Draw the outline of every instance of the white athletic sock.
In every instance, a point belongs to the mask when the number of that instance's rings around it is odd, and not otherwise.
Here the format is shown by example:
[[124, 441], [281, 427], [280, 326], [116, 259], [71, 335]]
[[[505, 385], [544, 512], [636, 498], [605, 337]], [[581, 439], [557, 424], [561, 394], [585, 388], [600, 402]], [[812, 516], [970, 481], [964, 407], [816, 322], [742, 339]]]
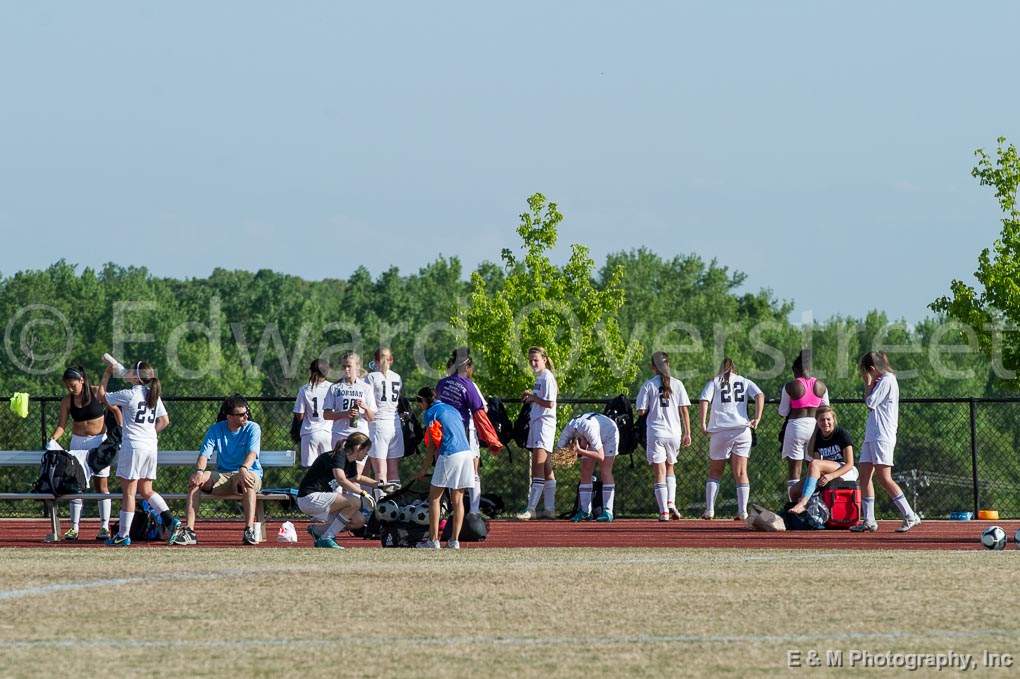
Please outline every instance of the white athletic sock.
[[676, 483], [677, 483], [675, 475], [666, 476], [667, 496], [667, 503], [668, 507], [675, 507]]
[[547, 479], [545, 481], [543, 495], [543, 501], [544, 507], [547, 512], [555, 512], [555, 501], [556, 479]]
[[658, 508], [660, 514], [665, 513], [667, 508], [667, 501], [668, 493], [666, 484], [654, 484], [654, 492]]
[[736, 494], [738, 509], [738, 515], [743, 515], [747, 513], [747, 504], [749, 496], [749, 484], [736, 484]]
[[134, 515], [134, 512], [130, 512], [120, 511], [119, 514], [120, 523], [119, 534], [122, 537], [130, 537], [130, 530]]
[[480, 513], [480, 498], [481, 494], [480, 489], [480, 478], [477, 472], [474, 476], [474, 486], [469, 490], [470, 496], [470, 513]]
[[875, 523], [875, 511], [874, 513], [875, 500], [874, 496], [862, 498], [863, 522], [869, 524]]
[[71, 525], [74, 530], [78, 530], [83, 506], [83, 499], [72, 499], [69, 503]]
[[536, 509], [540, 498], [542, 497], [545, 484], [545, 480], [542, 478], [533, 478], [527, 506], [527, 511], [532, 512]]
[[148, 499], [150, 505], [157, 513], [161, 514], [169, 509], [168, 505], [159, 493], [153, 492]]
[[101, 527], [108, 530], [109, 528], [109, 521], [112, 509], [112, 499], [98, 500], [99, 515]]
[[322, 539], [334, 538], [337, 534], [345, 529], [348, 521], [339, 513], [335, 514], [331, 515], [332, 520], [322, 534]]
[[788, 479], [787, 482], [787, 490], [788, 500], [792, 502], [793, 500], [793, 492], [797, 487], [800, 483], [800, 479]]
[[892, 500], [894, 504], [904, 519], [913, 515], [913, 513], [909, 503], [902, 492], [901, 494]]
[[579, 510], [586, 513], [591, 513], [591, 506], [593, 487], [593, 483], [579, 484]]
[[603, 508], [611, 513], [614, 511], [615, 488], [614, 484], [602, 485], [602, 490]]
[[716, 497], [719, 489], [719, 480], [709, 479], [706, 484], [705, 489], [705, 495], [706, 513], [710, 515], [714, 515], [714, 509]]

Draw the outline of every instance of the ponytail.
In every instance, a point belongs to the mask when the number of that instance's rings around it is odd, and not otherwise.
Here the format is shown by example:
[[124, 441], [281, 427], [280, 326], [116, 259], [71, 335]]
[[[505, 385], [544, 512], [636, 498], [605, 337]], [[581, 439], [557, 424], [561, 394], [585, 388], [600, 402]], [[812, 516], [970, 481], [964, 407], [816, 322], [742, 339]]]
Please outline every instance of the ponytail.
[[735, 365], [731, 357], [725, 357], [722, 361], [716, 377], [721, 379], [721, 383], [729, 384], [730, 379], [732, 374], [735, 370]]
[[659, 351], [652, 354], [652, 364], [661, 377], [662, 387], [662, 396], [666, 399], [672, 398], [671, 374], [669, 362], [669, 355], [665, 352]]
[[143, 361], [138, 361], [134, 367], [135, 374], [140, 383], [146, 388], [146, 403], [148, 408], [155, 409], [161, 397], [161, 383], [156, 374], [155, 368]]
[[546, 364], [546, 368], [551, 372], [555, 370], [553, 361], [544, 347], [540, 346], [531, 346], [528, 351], [528, 355], [535, 354], [542, 356]]
[[330, 365], [326, 359], [316, 359], [311, 362], [309, 370], [309, 383], [313, 386], [327, 379], [327, 376], [330, 369]]

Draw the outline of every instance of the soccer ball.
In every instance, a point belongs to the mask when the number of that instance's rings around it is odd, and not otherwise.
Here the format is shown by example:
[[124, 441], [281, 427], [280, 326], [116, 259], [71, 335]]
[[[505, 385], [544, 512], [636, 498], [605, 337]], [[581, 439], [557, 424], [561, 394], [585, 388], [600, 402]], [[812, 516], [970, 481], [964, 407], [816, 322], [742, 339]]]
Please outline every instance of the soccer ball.
[[384, 500], [375, 508], [375, 513], [380, 522], [392, 522], [399, 519], [400, 509], [394, 501], [390, 500]]
[[1007, 539], [1005, 531], [1001, 528], [997, 526], [990, 526], [982, 532], [981, 537], [982, 545], [987, 549], [999, 551], [1005, 548]]
[[415, 508], [410, 505], [406, 505], [408, 506], [401, 507], [399, 513], [399, 521], [406, 523], [411, 521], [412, 516]]
[[1014, 537], [1014, 541], [1019, 547], [1020, 545], [1020, 529], [1018, 529], [1015, 534]]
[[429, 508], [425, 505], [420, 505], [415, 508], [411, 519], [414, 523], [419, 525], [426, 526], [429, 524]]

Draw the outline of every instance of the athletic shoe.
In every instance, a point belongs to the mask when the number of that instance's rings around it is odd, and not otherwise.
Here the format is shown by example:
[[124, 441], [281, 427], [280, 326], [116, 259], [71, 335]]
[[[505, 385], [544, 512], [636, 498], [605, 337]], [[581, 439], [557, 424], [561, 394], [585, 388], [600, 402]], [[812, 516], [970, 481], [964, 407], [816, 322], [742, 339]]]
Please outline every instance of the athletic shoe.
[[748, 515], [745, 511], [745, 513], [739, 514], [735, 516], [734, 515], [734, 520], [737, 521], [746, 521], [748, 517]]
[[98, 531], [95, 539], [98, 541], [102, 541], [104, 542], [112, 536], [108, 528], [102, 527]]
[[433, 541], [428, 538], [425, 538], [415, 545], [415, 548], [424, 549], [433, 549], [437, 550], [441, 548], [439, 541]]
[[185, 546], [197, 544], [197, 536], [195, 531], [183, 525], [178, 525], [178, 526], [174, 533], [169, 540], [168, 544]]
[[542, 510], [537, 513], [537, 518], [542, 519], [556, 519], [558, 518], [555, 510]]
[[601, 514], [597, 517], [596, 522], [611, 522], [614, 520], [614, 516], [612, 512], [608, 510], [603, 510]]
[[79, 535], [79, 531], [72, 527], [66, 531], [62, 540], [71, 542], [78, 541]]
[[584, 521], [591, 521], [593, 517], [591, 513], [578, 510], [571, 519], [571, 521], [576, 523]]
[[921, 518], [915, 513], [904, 519], [900, 527], [896, 528], [896, 532], [905, 533], [921, 523]]
[[706, 512], [705, 512], [701, 515], [701, 519], [706, 520], [713, 520], [714, 518], [714, 514]]
[[668, 512], [670, 515], [671, 519], [675, 520], [679, 520], [683, 518], [682, 514], [679, 511], [675, 506], [668, 506]]
[[116, 534], [106, 541], [106, 546], [121, 547], [126, 547], [131, 545], [131, 541], [130, 537], [120, 535]]
[[658, 520], [661, 522], [666, 522], [670, 521], [670, 516], [668, 512], [663, 512], [659, 514]]
[[169, 537], [167, 541], [168, 546], [175, 544], [173, 541], [174, 537], [176, 536], [182, 525], [181, 521], [175, 517], [166, 528], [167, 533], [166, 533]]
[[322, 523], [309, 523], [306, 529], [309, 534], [313, 540], [317, 540], [322, 537], [322, 535], [326, 528], [326, 524]]
[[526, 521], [530, 520], [535, 517], [535, 513], [527, 509], [522, 512], [517, 514], [515, 518], [520, 521]]
[[252, 545], [256, 545], [258, 541], [255, 531], [254, 526], [250, 527], [247, 527], [244, 531], [242, 540], [244, 544]]
[[315, 548], [344, 549], [344, 547], [340, 545], [332, 538], [319, 538], [315, 540], [314, 546]]
[[460, 548], [459, 541], [455, 540], [448, 540], [447, 545], [447, 549], [459, 550]]
[[848, 529], [852, 532], [878, 532], [878, 524], [874, 522], [870, 523], [862, 522], [853, 526]]

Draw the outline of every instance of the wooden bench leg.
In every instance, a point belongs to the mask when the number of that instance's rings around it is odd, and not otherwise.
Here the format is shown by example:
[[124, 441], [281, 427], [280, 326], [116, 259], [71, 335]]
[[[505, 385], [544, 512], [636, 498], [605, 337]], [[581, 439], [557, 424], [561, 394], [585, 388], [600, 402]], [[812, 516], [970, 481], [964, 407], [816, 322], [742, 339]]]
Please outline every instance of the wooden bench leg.
[[256, 500], [255, 513], [255, 517], [256, 525], [258, 526], [257, 537], [258, 542], [266, 542], [266, 519], [264, 502], [261, 500]]

